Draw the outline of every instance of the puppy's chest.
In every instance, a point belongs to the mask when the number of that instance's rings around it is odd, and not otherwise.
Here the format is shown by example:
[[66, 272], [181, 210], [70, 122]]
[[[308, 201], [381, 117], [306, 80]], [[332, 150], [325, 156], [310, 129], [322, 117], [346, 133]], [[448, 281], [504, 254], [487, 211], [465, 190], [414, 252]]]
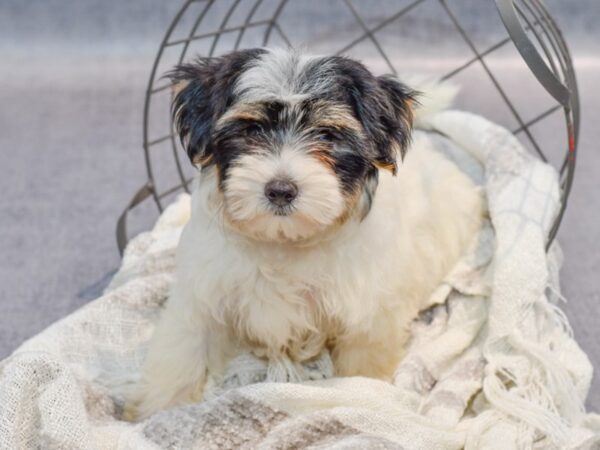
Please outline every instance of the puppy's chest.
[[255, 299], [270, 302], [277, 308], [301, 310], [308, 314], [315, 313], [322, 309], [326, 291], [333, 295], [332, 288], [327, 281], [328, 275], [325, 269], [317, 270], [317, 266], [274, 263], [269, 262], [256, 265], [255, 278], [252, 282]]
[[323, 267], [319, 265], [275, 260], [275, 261], [257, 261], [243, 277], [230, 284], [231, 289], [227, 300], [230, 305], [230, 310], [236, 311], [232, 320], [243, 323], [249, 328], [274, 327], [282, 326], [294, 334], [306, 329], [321, 329], [324, 318], [328, 313], [330, 302], [340, 302], [332, 275]]

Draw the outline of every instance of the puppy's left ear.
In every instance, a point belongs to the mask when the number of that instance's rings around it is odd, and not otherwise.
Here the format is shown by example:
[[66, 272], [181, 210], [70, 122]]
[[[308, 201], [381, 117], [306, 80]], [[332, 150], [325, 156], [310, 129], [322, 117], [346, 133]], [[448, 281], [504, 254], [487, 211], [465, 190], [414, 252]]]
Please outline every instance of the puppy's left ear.
[[397, 157], [404, 158], [410, 139], [413, 121], [413, 107], [416, 102], [417, 93], [406, 86], [393, 76], [389, 75], [375, 77], [360, 63], [344, 59], [345, 71], [352, 77], [352, 86], [348, 88], [352, 98], [357, 115], [363, 126], [372, 147], [371, 152], [372, 163], [376, 166], [391, 171], [394, 175], [397, 170]]
[[385, 112], [382, 116], [382, 121], [386, 124], [391, 145], [389, 149], [394, 155], [398, 152], [403, 159], [410, 142], [413, 124], [413, 114], [414, 108], [417, 102], [416, 98], [418, 93], [400, 82], [398, 79], [391, 75], [379, 76], [378, 81], [389, 102]]
[[398, 155], [403, 159], [410, 142], [413, 123], [413, 108], [416, 102], [417, 93], [403, 84], [396, 77], [389, 75], [376, 77], [378, 88], [372, 97], [365, 99], [366, 107], [374, 111], [374, 119], [379, 122], [370, 126], [376, 147], [377, 155], [374, 162], [376, 166], [389, 170], [395, 175], [397, 169], [397, 159]]

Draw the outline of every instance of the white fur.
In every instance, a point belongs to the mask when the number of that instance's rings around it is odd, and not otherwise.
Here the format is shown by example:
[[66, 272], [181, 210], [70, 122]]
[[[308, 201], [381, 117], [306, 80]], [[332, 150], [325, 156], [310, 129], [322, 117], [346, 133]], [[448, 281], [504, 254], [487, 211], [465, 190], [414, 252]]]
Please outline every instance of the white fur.
[[[365, 375], [389, 379], [401, 358], [411, 322], [427, 299], [459, 257], [480, 225], [482, 206], [479, 191], [456, 166], [432, 148], [428, 136], [418, 131], [396, 178], [382, 169], [379, 174], [379, 184], [369, 213], [363, 218], [358, 212], [365, 197], [355, 199], [357, 207], [347, 204], [353, 199], [343, 195], [336, 175], [298, 142], [286, 142], [278, 152], [242, 156], [230, 170], [222, 193], [218, 186], [216, 169], [205, 169], [196, 181], [192, 197], [192, 215], [182, 234], [177, 257], [177, 279], [149, 347], [142, 378], [134, 400], [138, 415], [145, 416], [167, 406], [201, 399], [208, 374], [218, 377], [225, 369], [227, 362], [239, 352], [250, 351], [275, 363], [299, 363], [317, 356], [326, 345], [331, 351], [337, 375]], [[259, 63], [243, 72], [236, 90], [245, 102], [274, 97], [289, 99], [304, 93], [294, 83], [299, 69], [312, 61], [292, 53], [268, 52]], [[294, 212], [288, 216], [275, 216], [268, 208], [263, 188], [270, 179], [281, 176], [292, 180], [299, 186]], [[421, 114], [441, 106], [449, 91], [443, 87], [442, 101], [435, 100]], [[327, 88], [313, 85], [310, 90]]]
[[235, 91], [241, 101], [249, 102], [276, 99], [293, 103], [304, 98], [309, 94], [314, 95], [327, 91], [331, 87], [328, 77], [320, 77], [322, 83], [300, 86], [299, 82], [302, 78], [302, 74], [310, 65], [314, 65], [319, 72], [326, 74], [329, 69], [327, 61], [320, 56], [308, 55], [296, 50], [277, 48], [269, 49], [262, 55], [248, 68], [244, 70], [237, 83]]
[[[254, 154], [244, 155], [231, 170], [226, 183], [224, 207], [227, 211], [228, 218], [238, 230], [256, 239], [272, 241], [291, 240], [295, 241], [309, 237], [329, 226], [343, 213], [345, 205], [337, 177], [298, 145], [288, 145], [275, 154], [258, 155]], [[264, 187], [271, 180], [277, 178], [289, 179], [297, 185], [299, 193], [294, 203], [294, 213], [288, 216], [274, 216], [264, 193]]]
[[450, 162], [431, 148], [426, 135], [417, 132], [413, 146], [396, 178], [383, 171], [371, 211], [363, 221], [351, 220], [309, 245], [288, 245], [251, 240], [231, 231], [215, 214], [215, 182], [212, 175], [199, 179], [192, 197], [192, 218], [184, 230], [178, 252], [178, 279], [151, 343], [138, 396], [138, 413], [143, 416], [173, 404], [201, 399], [207, 373], [221, 374], [228, 360], [240, 351], [250, 350], [273, 359], [282, 358], [281, 349], [288, 346], [290, 358], [300, 361], [316, 356], [327, 339], [337, 338], [332, 352], [338, 375], [360, 374], [388, 378], [401, 357], [409, 326], [427, 297], [455, 262], [478, 227], [481, 213], [481, 198], [471, 181]]

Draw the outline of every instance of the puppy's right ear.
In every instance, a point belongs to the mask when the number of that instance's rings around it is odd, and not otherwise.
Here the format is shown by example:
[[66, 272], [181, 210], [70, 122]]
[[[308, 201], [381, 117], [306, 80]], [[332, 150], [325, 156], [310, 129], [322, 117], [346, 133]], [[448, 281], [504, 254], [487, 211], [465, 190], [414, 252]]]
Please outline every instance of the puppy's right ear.
[[205, 58], [199, 58], [191, 63], [179, 65], [172, 71], [168, 75], [174, 85], [174, 98], [172, 104], [172, 118], [181, 142], [193, 164], [205, 167], [213, 161], [213, 151], [210, 144], [213, 127], [218, 119], [234, 101], [234, 91], [235, 83], [247, 64], [265, 52], [261, 49], [253, 49], [234, 52], [220, 57]]

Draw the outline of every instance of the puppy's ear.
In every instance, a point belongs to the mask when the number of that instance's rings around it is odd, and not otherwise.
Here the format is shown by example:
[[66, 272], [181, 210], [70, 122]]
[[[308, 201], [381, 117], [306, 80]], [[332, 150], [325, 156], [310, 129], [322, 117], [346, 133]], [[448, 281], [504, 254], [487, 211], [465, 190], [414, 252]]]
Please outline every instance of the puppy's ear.
[[218, 119], [234, 101], [234, 88], [237, 80], [247, 64], [261, 55], [265, 51], [260, 49], [253, 49], [234, 52], [220, 57], [206, 58], [199, 58], [188, 64], [181, 64], [168, 74], [174, 85], [174, 98], [172, 104], [172, 115], [174, 124], [183, 146], [193, 164], [208, 165], [212, 162], [213, 156], [210, 140], [214, 125]]
[[379, 149], [379, 159], [376, 163], [386, 166], [392, 165], [392, 172], [395, 173], [396, 169], [396, 160], [398, 153], [403, 160], [410, 141], [413, 123], [413, 108], [416, 102], [417, 93], [400, 82], [396, 77], [389, 75], [377, 77], [377, 81], [380, 87], [383, 98], [376, 100], [380, 109], [380, 119], [383, 127], [383, 131], [387, 136], [383, 139], [382, 144]]
[[413, 117], [413, 106], [416, 101], [417, 93], [404, 85], [394, 77], [390, 75], [375, 77], [361, 64], [355, 61], [346, 59], [342, 62], [346, 65], [345, 70], [352, 80], [352, 85], [348, 87], [352, 97], [357, 116], [361, 122], [373, 147], [373, 165], [389, 170], [395, 174], [397, 169], [397, 156], [404, 157], [411, 136]]

